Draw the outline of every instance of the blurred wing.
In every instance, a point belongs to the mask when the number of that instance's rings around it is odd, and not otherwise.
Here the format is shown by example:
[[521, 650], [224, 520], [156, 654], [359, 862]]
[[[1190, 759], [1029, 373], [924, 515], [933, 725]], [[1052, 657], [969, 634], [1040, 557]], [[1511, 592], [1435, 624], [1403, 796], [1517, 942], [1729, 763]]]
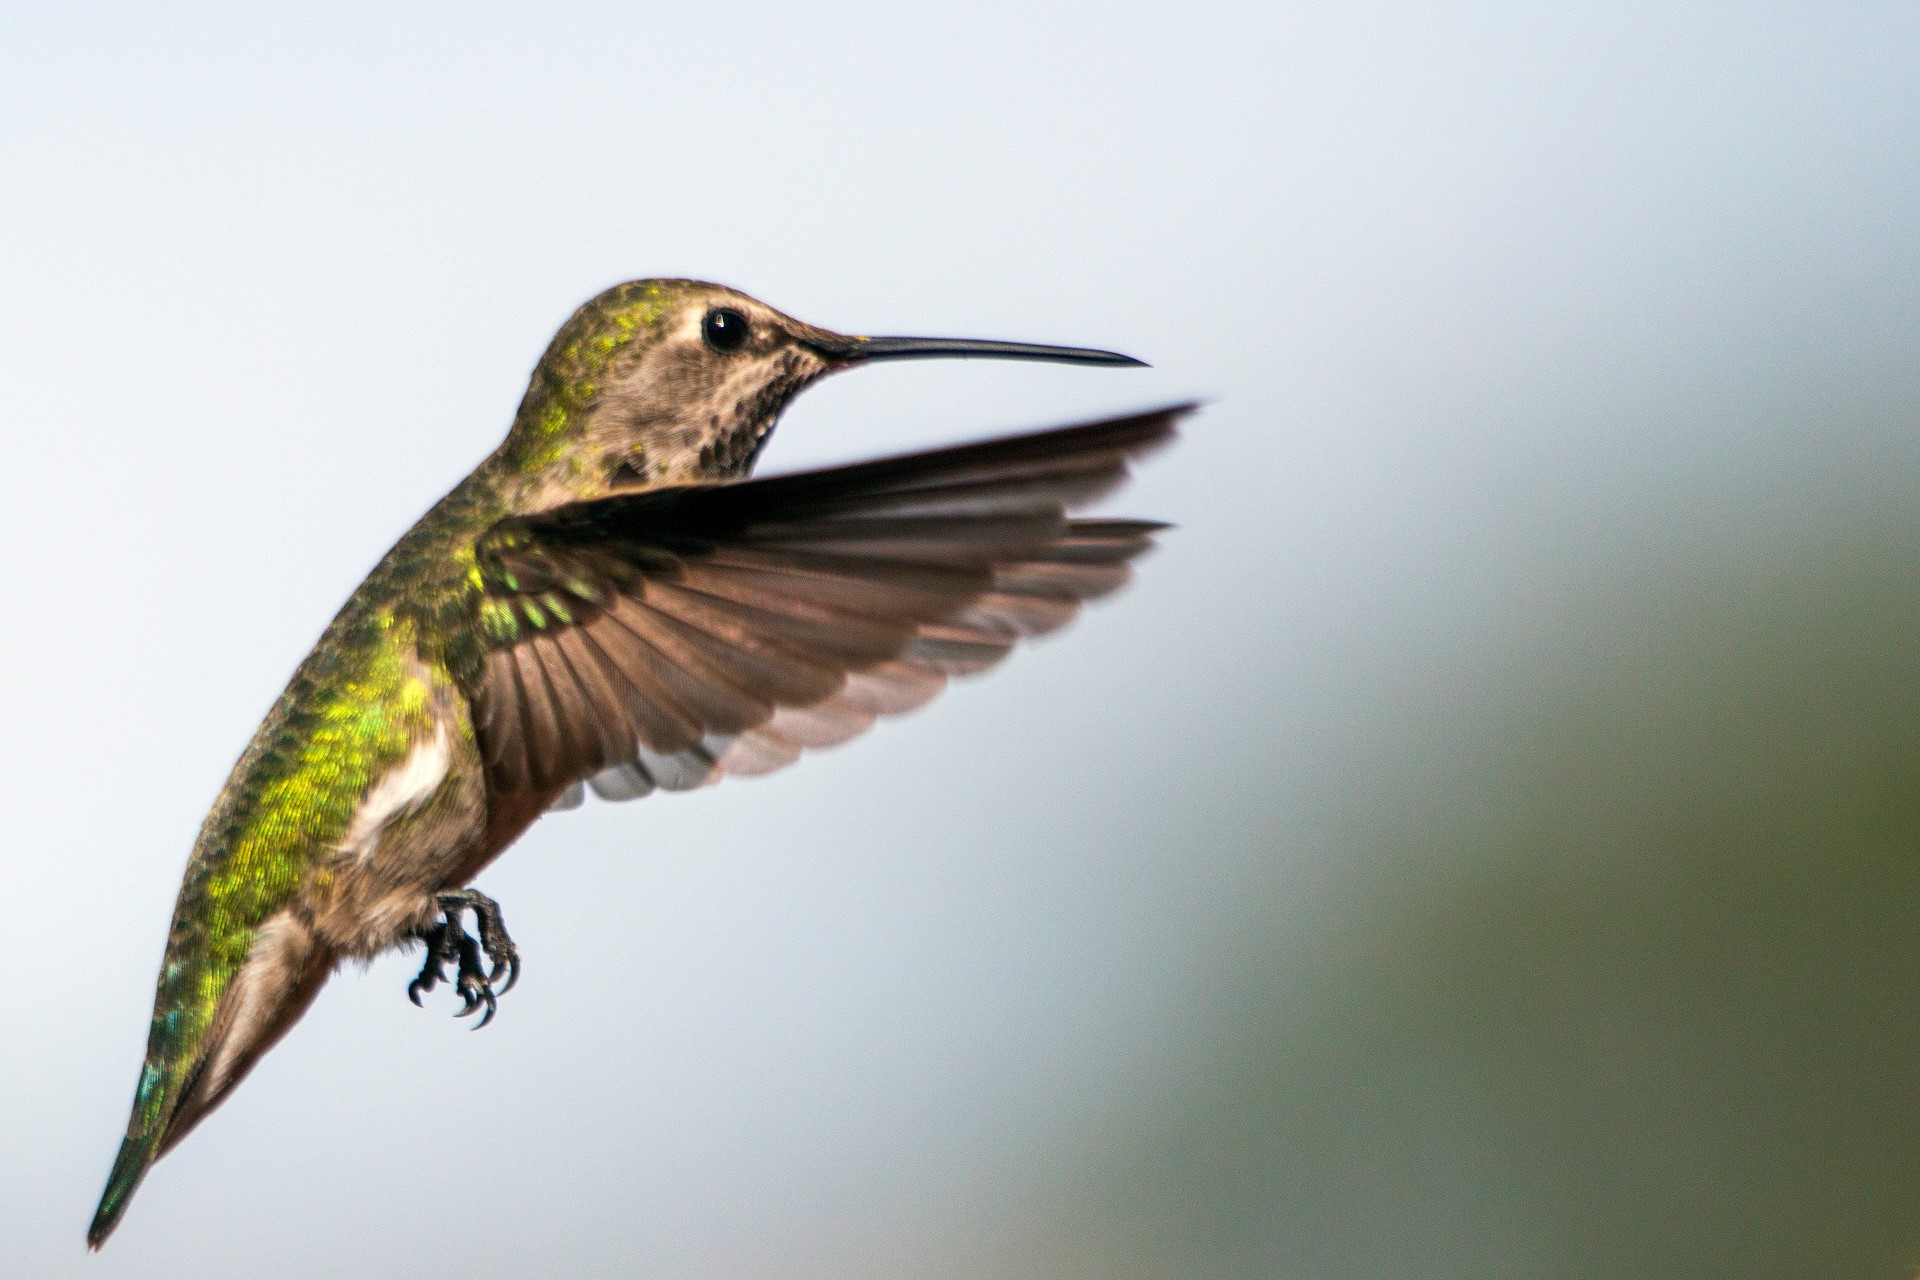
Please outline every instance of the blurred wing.
[[1066, 510], [1104, 495], [1125, 478], [1128, 459], [1171, 439], [1179, 408], [819, 471], [725, 485], [665, 489], [586, 502], [500, 522], [480, 542], [481, 626], [489, 647], [474, 698], [481, 749], [496, 788], [531, 791], [588, 782], [602, 798], [623, 799], [778, 769], [807, 749], [833, 745], [933, 697], [950, 677], [991, 667], [1020, 639], [1063, 626], [1083, 601], [1117, 589], [1159, 525], [1140, 521], [1067, 519]]

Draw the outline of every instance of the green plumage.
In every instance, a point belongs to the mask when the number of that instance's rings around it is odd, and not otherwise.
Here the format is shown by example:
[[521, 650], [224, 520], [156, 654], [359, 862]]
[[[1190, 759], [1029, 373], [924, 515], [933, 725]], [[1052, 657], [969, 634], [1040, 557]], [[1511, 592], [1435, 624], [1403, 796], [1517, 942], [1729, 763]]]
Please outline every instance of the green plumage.
[[476, 646], [463, 640], [460, 621], [471, 616], [477, 591], [467, 579], [474, 531], [486, 528], [496, 509], [468, 486], [450, 497], [395, 549], [352, 597], [299, 668], [233, 770], [200, 831], [179, 893], [157, 988], [147, 1054], [122, 1155], [100, 1210], [96, 1231], [110, 1224], [165, 1134], [173, 1106], [200, 1061], [201, 1048], [225, 989], [246, 960], [261, 924], [317, 879], [325, 880], [335, 851], [370, 785], [402, 760], [427, 727], [434, 684], [454, 685], [449, 655], [471, 672]]

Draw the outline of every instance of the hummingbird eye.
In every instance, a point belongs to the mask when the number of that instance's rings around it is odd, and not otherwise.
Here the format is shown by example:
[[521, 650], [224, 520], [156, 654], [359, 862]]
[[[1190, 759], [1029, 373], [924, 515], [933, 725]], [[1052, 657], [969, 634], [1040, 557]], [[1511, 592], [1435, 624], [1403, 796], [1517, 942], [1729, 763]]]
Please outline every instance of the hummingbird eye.
[[738, 351], [745, 343], [749, 335], [749, 321], [743, 313], [731, 308], [719, 308], [707, 312], [702, 323], [703, 338], [712, 349], [722, 354], [728, 354]]

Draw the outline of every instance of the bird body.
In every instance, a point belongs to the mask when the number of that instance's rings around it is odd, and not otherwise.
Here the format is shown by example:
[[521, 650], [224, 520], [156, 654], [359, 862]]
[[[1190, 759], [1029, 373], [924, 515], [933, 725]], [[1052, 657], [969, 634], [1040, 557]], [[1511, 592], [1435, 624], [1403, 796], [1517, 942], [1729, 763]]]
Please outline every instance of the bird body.
[[[991, 355], [1133, 364], [1107, 353], [1007, 344], [849, 338], [800, 323], [734, 291], [690, 281], [638, 281], [613, 288], [582, 307], [552, 340], [503, 444], [399, 540], [335, 616], [234, 767], [197, 837], [174, 910], [131, 1119], [88, 1238], [99, 1248], [150, 1166], [222, 1100], [307, 1008], [337, 964], [424, 941], [428, 960], [410, 993], [432, 988], [455, 963], [466, 1012], [494, 1009], [495, 980], [519, 965], [492, 901], [463, 887], [543, 813], [588, 782], [615, 799], [765, 771], [927, 699], [949, 677], [989, 665], [1017, 639], [1062, 624], [1081, 600], [1113, 588], [1155, 525], [1064, 519], [1064, 509], [1118, 483], [1127, 457], [1167, 437], [1175, 411], [773, 480], [743, 482], [782, 409], [808, 382], [856, 363], [897, 355]], [[460, 925], [470, 908], [482, 926], [478, 943]]]

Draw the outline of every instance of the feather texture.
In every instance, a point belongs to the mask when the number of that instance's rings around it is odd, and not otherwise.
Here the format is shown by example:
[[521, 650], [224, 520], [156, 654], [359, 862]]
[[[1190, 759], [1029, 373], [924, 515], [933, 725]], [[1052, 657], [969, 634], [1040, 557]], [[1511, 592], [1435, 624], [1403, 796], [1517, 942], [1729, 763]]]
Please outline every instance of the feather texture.
[[1160, 526], [1142, 521], [1069, 519], [1070, 509], [1108, 493], [1126, 477], [1128, 459], [1170, 439], [1182, 408], [771, 479], [630, 493], [502, 521], [478, 544], [488, 650], [475, 694], [477, 727], [490, 776], [504, 790], [567, 787], [560, 804], [575, 803], [582, 780], [604, 799], [626, 799], [778, 770], [807, 750], [834, 745], [935, 696], [949, 677], [985, 671], [1024, 638], [1047, 634], [1070, 622], [1082, 602], [1116, 590]]

